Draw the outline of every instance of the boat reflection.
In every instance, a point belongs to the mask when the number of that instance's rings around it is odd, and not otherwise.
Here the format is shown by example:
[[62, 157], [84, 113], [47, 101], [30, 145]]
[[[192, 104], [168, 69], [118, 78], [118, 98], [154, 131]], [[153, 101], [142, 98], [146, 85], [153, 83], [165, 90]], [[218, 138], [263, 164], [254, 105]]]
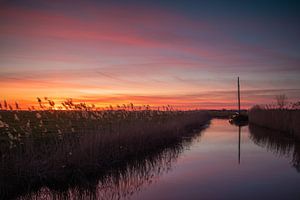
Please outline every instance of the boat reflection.
[[20, 199], [87, 199], [129, 199], [134, 194], [156, 181], [162, 174], [166, 173], [170, 170], [180, 154], [193, 143], [193, 141], [201, 136], [202, 131], [199, 130], [187, 135], [179, 141], [174, 144], [158, 149], [154, 152], [150, 152], [146, 155], [138, 155], [137, 157], [128, 159], [129, 161], [119, 166], [104, 172], [103, 171], [95, 172], [89, 176], [73, 179], [71, 178], [64, 183], [54, 184], [47, 184], [43, 187], [33, 192], [32, 191], [17, 198]]
[[296, 168], [297, 171], [300, 172], [300, 142], [291, 136], [291, 137], [286, 136], [279, 132], [267, 129], [250, 124], [249, 127], [250, 133], [250, 137], [255, 144], [259, 146], [263, 147], [277, 155], [291, 157], [291, 165]]

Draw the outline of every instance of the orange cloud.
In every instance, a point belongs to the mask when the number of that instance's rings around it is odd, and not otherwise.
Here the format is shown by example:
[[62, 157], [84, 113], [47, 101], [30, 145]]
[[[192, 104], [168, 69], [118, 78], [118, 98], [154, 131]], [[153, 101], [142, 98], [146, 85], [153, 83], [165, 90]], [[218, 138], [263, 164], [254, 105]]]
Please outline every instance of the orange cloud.
[[[120, 104], [132, 102], [139, 105], [148, 104], [155, 106], [160, 106], [169, 104], [181, 108], [236, 108], [235, 79], [237, 75], [242, 76], [244, 80], [248, 81], [243, 87], [243, 107], [247, 108], [256, 103], [263, 103], [271, 101], [274, 95], [280, 93], [287, 93], [291, 99], [296, 99], [300, 93], [296, 86], [299, 82], [293, 72], [299, 73], [299, 58], [295, 55], [262, 46], [239, 41], [220, 27], [208, 20], [193, 19], [178, 12], [152, 7], [146, 9], [133, 6], [108, 6], [96, 7], [83, 4], [84, 6], [65, 11], [61, 8], [53, 9], [41, 9], [17, 6], [2, 6], [0, 14], [0, 33], [1, 41], [0, 56], [0, 80], [1, 98], [12, 101], [17, 100], [26, 105], [34, 102], [37, 96], [43, 97], [47, 96], [58, 101], [69, 97], [79, 101], [94, 103], [99, 105]], [[281, 77], [275, 77], [277, 83], [273, 80], [274, 74], [279, 72]], [[264, 91], [260, 88], [269, 88], [268, 92]]]

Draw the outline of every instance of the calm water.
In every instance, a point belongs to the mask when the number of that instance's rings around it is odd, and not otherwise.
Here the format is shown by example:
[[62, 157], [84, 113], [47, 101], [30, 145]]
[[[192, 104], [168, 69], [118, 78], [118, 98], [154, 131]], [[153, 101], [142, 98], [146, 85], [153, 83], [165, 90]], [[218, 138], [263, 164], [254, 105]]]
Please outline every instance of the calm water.
[[42, 188], [39, 192], [30, 197], [37, 198], [63, 198], [84, 199], [88, 198], [99, 199], [187, 199], [294, 199], [300, 199], [300, 145], [293, 140], [286, 138], [256, 127], [242, 127], [239, 134], [239, 127], [230, 125], [227, 120], [214, 119], [208, 128], [192, 137], [185, 138], [180, 146], [169, 148], [154, 156], [138, 161], [111, 175], [97, 182], [93, 188], [88, 190], [77, 187], [70, 189], [65, 192], [53, 192], [46, 188]]
[[[300, 174], [293, 165], [292, 161], [295, 147], [290, 141], [277, 142], [267, 137], [260, 137], [260, 132], [251, 135], [248, 126], [241, 128], [240, 147], [240, 163], [239, 160], [239, 137], [238, 128], [229, 124], [227, 120], [216, 120], [212, 121], [210, 127], [203, 132], [193, 143], [190, 148], [184, 151], [173, 166], [171, 171], [161, 176], [157, 182], [147, 187], [141, 192], [134, 195], [132, 199], [236, 199], [300, 199]], [[297, 155], [299, 159], [299, 150]], [[278, 138], [279, 141], [283, 138]]]

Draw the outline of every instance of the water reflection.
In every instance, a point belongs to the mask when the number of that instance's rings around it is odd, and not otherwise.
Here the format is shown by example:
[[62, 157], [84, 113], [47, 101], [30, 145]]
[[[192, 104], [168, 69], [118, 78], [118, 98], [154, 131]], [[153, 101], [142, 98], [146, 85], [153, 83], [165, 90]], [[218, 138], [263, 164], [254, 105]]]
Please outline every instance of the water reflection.
[[22, 200], [33, 199], [129, 199], [134, 194], [158, 180], [161, 175], [170, 171], [172, 166], [182, 152], [192, 144], [195, 139], [201, 137], [201, 131], [199, 130], [185, 136], [181, 141], [178, 141], [174, 144], [158, 149], [154, 152], [150, 152], [146, 155], [140, 155], [134, 158], [128, 158], [129, 161], [119, 166], [104, 172], [103, 171], [95, 172], [90, 176], [82, 176], [81, 179], [71, 180], [66, 180], [66, 183], [53, 185], [49, 184], [34, 192], [29, 193], [17, 198]]
[[238, 164], [240, 164], [241, 158], [241, 129], [243, 126], [247, 126], [248, 125], [248, 121], [242, 122], [237, 123], [232, 120], [230, 120], [229, 123], [234, 126], [238, 127]]
[[286, 136], [279, 132], [267, 129], [253, 125], [250, 124], [249, 127], [250, 133], [250, 137], [255, 144], [263, 147], [277, 155], [281, 156], [285, 156], [291, 158], [291, 165], [296, 168], [299, 173], [300, 171], [300, 142], [291, 136], [291, 137]]
[[241, 126], [238, 126], [238, 138], [239, 136], [238, 143], [238, 163], [240, 164], [241, 155], [240, 151], [241, 153], [240, 149], [241, 151]]

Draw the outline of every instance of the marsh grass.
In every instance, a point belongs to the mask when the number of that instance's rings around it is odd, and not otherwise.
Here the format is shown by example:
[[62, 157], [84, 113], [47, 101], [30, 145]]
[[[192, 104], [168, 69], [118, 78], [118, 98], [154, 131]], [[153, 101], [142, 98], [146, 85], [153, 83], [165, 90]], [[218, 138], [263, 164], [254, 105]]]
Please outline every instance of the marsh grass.
[[127, 199], [135, 193], [139, 191], [156, 181], [159, 176], [169, 171], [173, 162], [175, 162], [178, 156], [183, 149], [183, 142], [178, 142], [152, 151], [138, 157], [133, 157], [129, 160], [124, 161], [114, 166], [107, 170], [99, 169], [94, 171], [93, 174], [81, 176], [75, 180], [74, 176], [67, 179], [63, 183], [55, 184], [55, 187], [48, 185], [28, 194], [21, 196], [20, 199], [99, 199]]
[[89, 185], [88, 177], [104, 176], [113, 169], [118, 169], [129, 163], [146, 158], [150, 155], [160, 153], [166, 148], [178, 144], [182, 141], [182, 137], [205, 125], [210, 120], [210, 116], [205, 111], [174, 111], [168, 106], [163, 110], [152, 110], [147, 106], [136, 109], [132, 105], [114, 108], [111, 107], [107, 110], [98, 110], [93, 106], [88, 106], [84, 104], [75, 104], [69, 100], [64, 103], [65, 110], [55, 110], [53, 103], [49, 100], [49, 107], [44, 105], [42, 99], [37, 99], [42, 109], [25, 111], [8, 109], [0, 111], [1, 118], [0, 131], [0, 153], [1, 157], [0, 170], [0, 178], [1, 198], [10, 198], [18, 196], [18, 194], [33, 190], [37, 190], [44, 186], [48, 188], [66, 188], [77, 183]]
[[281, 107], [283, 106], [278, 107], [277, 105], [267, 105], [261, 106], [257, 105], [251, 108], [248, 113], [249, 117], [249, 122], [256, 125], [267, 128], [275, 130], [282, 132], [287, 135], [295, 136], [296, 138], [300, 139], [300, 103], [298, 102], [296, 103], [291, 103], [286, 105], [286, 107]]

